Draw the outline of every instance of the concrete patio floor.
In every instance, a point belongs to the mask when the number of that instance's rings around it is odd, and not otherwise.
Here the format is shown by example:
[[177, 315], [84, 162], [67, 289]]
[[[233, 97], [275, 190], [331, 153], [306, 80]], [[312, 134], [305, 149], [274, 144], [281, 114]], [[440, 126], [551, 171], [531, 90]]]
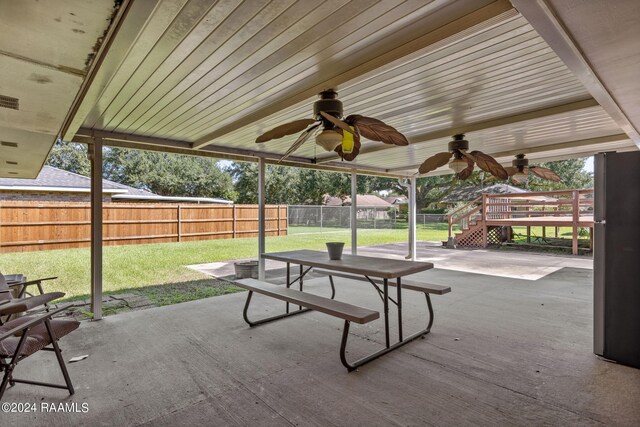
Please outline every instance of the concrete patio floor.
[[[90, 358], [68, 366], [77, 392], [68, 398], [63, 390], [45, 389], [20, 384], [6, 392], [5, 399], [12, 402], [87, 402], [88, 413], [62, 413], [0, 414], [1, 424], [15, 426], [65, 425], [318, 425], [373, 426], [384, 425], [638, 425], [640, 421], [640, 370], [601, 361], [592, 354], [592, 275], [589, 259], [505, 252], [457, 251], [421, 247], [420, 258], [433, 259], [438, 268], [415, 276], [433, 283], [451, 285], [453, 293], [433, 297], [436, 317], [432, 333], [349, 374], [340, 364], [338, 353], [342, 321], [314, 312], [249, 329], [241, 315], [246, 293], [235, 294], [111, 316], [99, 322], [87, 322], [61, 342], [65, 358], [88, 353]], [[373, 289], [362, 282], [336, 279], [337, 299], [380, 310], [381, 303]], [[350, 354], [353, 359], [382, 346], [381, 320], [351, 329]], [[18, 367], [17, 376], [62, 381], [51, 353], [29, 358]], [[409, 298], [405, 292], [405, 333], [418, 329], [425, 320], [424, 298]], [[254, 317], [282, 311], [284, 304], [256, 295], [252, 311]], [[309, 291], [328, 296], [327, 279], [317, 278], [304, 282]], [[360, 253], [389, 253], [387, 249], [373, 248]], [[510, 277], [518, 274], [519, 265], [526, 280]], [[462, 265], [476, 272], [454, 270]], [[501, 278], [495, 265], [501, 261]]]

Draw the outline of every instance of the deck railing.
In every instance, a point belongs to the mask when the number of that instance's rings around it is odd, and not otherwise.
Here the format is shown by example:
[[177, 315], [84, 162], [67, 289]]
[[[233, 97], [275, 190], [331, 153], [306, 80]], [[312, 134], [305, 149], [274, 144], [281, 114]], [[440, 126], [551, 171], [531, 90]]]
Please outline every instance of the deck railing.
[[[573, 230], [573, 253], [577, 255], [579, 227], [591, 227], [593, 212], [593, 189], [584, 189], [582, 190], [561, 190], [538, 192], [495, 194], [485, 194], [459, 209], [448, 216], [449, 230], [449, 237], [452, 236], [453, 227], [457, 225], [463, 230], [468, 228], [470, 222], [476, 219], [483, 220], [483, 227], [494, 225], [521, 225], [529, 227], [533, 225], [538, 225], [542, 222], [535, 223], [535, 219], [558, 217], [558, 224], [553, 224], [556, 228], [556, 235], [560, 223], [564, 223]], [[532, 221], [526, 221], [527, 217]]]
[[482, 202], [484, 218], [488, 221], [495, 219], [528, 218], [533, 217], [571, 217], [579, 220], [580, 216], [593, 215], [593, 189], [585, 190], [561, 190], [541, 192], [498, 194], [484, 194]]
[[478, 197], [472, 201], [448, 215], [447, 219], [448, 223], [448, 237], [451, 238], [453, 234], [453, 228], [456, 224], [462, 230], [467, 229], [474, 218], [480, 218], [482, 214], [482, 197]]

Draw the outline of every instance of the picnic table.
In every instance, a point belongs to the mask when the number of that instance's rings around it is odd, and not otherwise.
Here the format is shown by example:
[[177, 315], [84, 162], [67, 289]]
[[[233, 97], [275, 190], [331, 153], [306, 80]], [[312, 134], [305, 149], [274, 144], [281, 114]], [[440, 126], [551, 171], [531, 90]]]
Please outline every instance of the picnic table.
[[[341, 260], [330, 260], [326, 252], [309, 250], [297, 250], [293, 251], [261, 254], [262, 258], [286, 263], [286, 282], [284, 287], [253, 279], [243, 279], [235, 282], [249, 290], [243, 313], [243, 317], [250, 327], [314, 310], [341, 318], [345, 321], [340, 350], [341, 363], [350, 371], [404, 345], [413, 340], [429, 333], [432, 325], [434, 314], [430, 294], [441, 295], [451, 291], [448, 286], [429, 284], [418, 281], [405, 279], [406, 276], [434, 268], [432, 263], [344, 254]], [[369, 282], [382, 300], [385, 337], [385, 348], [352, 363], [346, 360], [346, 347], [351, 322], [362, 324], [378, 319], [380, 312], [335, 300], [334, 276]], [[405, 338], [403, 333], [402, 302], [403, 289], [424, 293], [429, 314], [429, 320], [425, 328]], [[269, 296], [286, 302], [285, 313], [254, 321], [248, 319], [248, 310], [254, 292]], [[330, 298], [303, 292], [304, 277], [313, 269], [329, 277], [332, 292]], [[389, 307], [391, 303], [397, 307], [398, 331], [398, 340], [392, 344], [389, 323]], [[298, 273], [292, 277], [292, 265], [299, 265]], [[390, 295], [389, 286], [396, 287], [395, 299]], [[297, 309], [292, 310], [290, 305], [298, 305]], [[297, 282], [298, 290], [291, 289]]]

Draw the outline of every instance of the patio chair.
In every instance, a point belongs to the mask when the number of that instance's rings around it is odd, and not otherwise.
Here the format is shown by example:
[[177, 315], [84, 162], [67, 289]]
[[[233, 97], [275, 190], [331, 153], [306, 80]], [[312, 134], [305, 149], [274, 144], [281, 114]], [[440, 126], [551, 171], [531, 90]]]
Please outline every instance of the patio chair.
[[[27, 316], [14, 319], [0, 326], [0, 372], [4, 372], [0, 388], [0, 402], [8, 385], [12, 386], [19, 383], [64, 389], [68, 390], [70, 394], [74, 394], [74, 390], [59, 347], [57, 341], [79, 327], [79, 322], [75, 320], [53, 319], [51, 317], [65, 309], [61, 309], [35, 316]], [[65, 381], [65, 385], [13, 378], [15, 367], [23, 360], [41, 350], [54, 351]], [[26, 306], [22, 302], [24, 310], [26, 312]], [[3, 303], [1, 307], [10, 303]]]
[[[62, 297], [66, 294], [62, 292], [55, 292], [45, 293], [42, 285], [42, 281], [55, 279], [55, 277], [49, 278], [39, 279], [8, 284], [5, 276], [0, 273], [0, 302], [7, 301], [0, 306], [0, 325], [10, 320], [12, 316], [22, 312], [27, 311], [39, 306], [44, 306], [47, 311], [49, 310], [48, 303]], [[25, 297], [26, 291], [29, 286], [37, 286], [40, 293], [39, 295]], [[18, 298], [14, 298], [13, 293], [13, 289], [19, 289]], [[4, 315], [6, 317], [3, 322]]]

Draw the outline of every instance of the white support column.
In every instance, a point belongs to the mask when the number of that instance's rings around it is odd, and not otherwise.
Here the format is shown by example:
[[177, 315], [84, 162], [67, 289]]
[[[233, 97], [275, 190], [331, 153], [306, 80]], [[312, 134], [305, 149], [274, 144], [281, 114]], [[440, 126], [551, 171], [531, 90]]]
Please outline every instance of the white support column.
[[91, 164], [91, 197], [90, 195], [91, 204], [90, 208], [91, 216], [91, 310], [93, 314], [93, 320], [100, 320], [102, 317], [102, 264], [103, 260], [102, 251], [102, 157], [102, 139], [98, 138], [94, 138], [93, 143], [88, 146], [88, 152]]
[[409, 230], [408, 242], [409, 248], [409, 258], [413, 261], [415, 261], [417, 257], [416, 248], [416, 225], [417, 219], [416, 210], [416, 177], [411, 177], [410, 181], [408, 203], [408, 208], [409, 222], [408, 226]]
[[259, 158], [258, 165], [258, 251], [259, 273], [259, 280], [265, 280], [265, 275], [266, 271], [265, 266], [265, 261], [261, 255], [265, 253], [266, 215], [265, 217], [266, 185], [265, 179], [266, 177], [266, 164], [263, 158]]
[[351, 206], [350, 213], [351, 235], [351, 243], [352, 247], [351, 252], [352, 255], [357, 255], [357, 246], [358, 248], [357, 239], [357, 173], [352, 171], [351, 178]]

